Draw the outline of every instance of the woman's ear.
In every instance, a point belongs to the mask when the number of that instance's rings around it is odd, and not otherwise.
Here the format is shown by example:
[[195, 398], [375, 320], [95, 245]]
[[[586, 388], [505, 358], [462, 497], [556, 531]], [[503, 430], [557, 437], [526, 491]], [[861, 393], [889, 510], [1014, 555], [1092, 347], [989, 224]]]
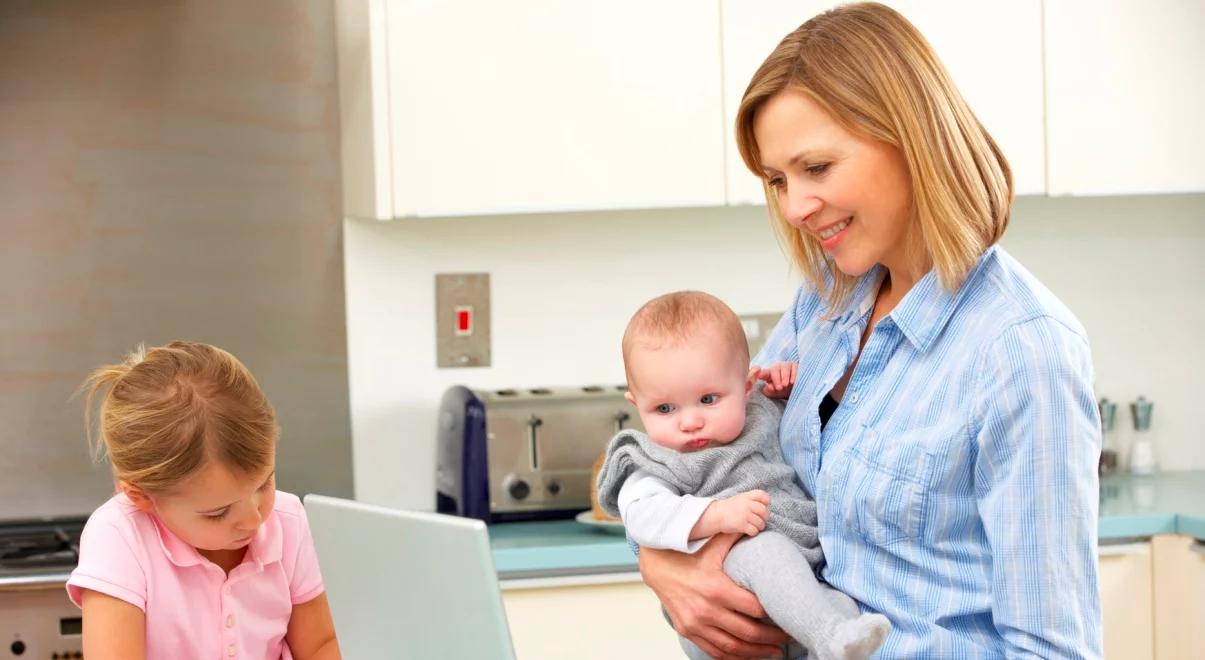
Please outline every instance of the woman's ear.
[[119, 482], [119, 487], [135, 507], [144, 512], [149, 513], [154, 513], [154, 505], [148, 494], [140, 488], [123, 480]]

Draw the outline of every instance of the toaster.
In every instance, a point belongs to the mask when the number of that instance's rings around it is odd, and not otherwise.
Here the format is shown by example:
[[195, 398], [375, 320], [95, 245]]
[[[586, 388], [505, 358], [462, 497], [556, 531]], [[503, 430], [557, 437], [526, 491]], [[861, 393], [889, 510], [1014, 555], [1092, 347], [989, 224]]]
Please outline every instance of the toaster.
[[643, 430], [625, 397], [626, 386], [476, 390], [454, 385], [442, 395], [438, 424], [436, 473], [436, 511], [490, 522], [566, 518], [591, 507], [592, 465], [613, 435], [624, 428]]

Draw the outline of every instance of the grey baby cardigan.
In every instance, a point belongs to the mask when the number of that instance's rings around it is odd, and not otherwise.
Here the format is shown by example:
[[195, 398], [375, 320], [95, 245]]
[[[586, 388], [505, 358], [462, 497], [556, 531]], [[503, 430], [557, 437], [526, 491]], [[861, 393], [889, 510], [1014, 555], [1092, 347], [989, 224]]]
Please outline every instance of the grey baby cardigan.
[[762, 489], [770, 495], [770, 512], [766, 528], [784, 534], [796, 544], [813, 567], [820, 563], [822, 556], [817, 536], [817, 516], [815, 504], [796, 482], [794, 470], [785, 462], [779, 445], [778, 432], [782, 411], [779, 405], [755, 390], [747, 403], [745, 427], [740, 436], [730, 443], [693, 452], [678, 452], [656, 444], [643, 433], [632, 430], [620, 431], [608, 444], [605, 461], [597, 482], [600, 506], [611, 515], [618, 515], [618, 495], [623, 482], [637, 470], [643, 470], [664, 481], [681, 493], [704, 497], [725, 498], [747, 490]]

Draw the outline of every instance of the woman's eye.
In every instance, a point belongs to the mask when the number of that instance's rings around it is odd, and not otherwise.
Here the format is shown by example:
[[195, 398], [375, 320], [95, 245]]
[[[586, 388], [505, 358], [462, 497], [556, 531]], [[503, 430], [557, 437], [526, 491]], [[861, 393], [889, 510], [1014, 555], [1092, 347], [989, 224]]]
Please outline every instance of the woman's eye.
[[708, 405], [713, 404], [719, 400], [719, 396], [715, 394], [708, 394], [703, 396], [700, 400], [702, 404]]
[[672, 404], [661, 404], [656, 407], [656, 411], [661, 414], [668, 414], [674, 411], [674, 407]]
[[808, 166], [805, 171], [814, 176], [818, 176], [824, 174], [830, 168], [830, 163], [821, 163]]
[[770, 188], [774, 189], [778, 189], [784, 186], [785, 182], [783, 178], [776, 176], [767, 179], [767, 184]]

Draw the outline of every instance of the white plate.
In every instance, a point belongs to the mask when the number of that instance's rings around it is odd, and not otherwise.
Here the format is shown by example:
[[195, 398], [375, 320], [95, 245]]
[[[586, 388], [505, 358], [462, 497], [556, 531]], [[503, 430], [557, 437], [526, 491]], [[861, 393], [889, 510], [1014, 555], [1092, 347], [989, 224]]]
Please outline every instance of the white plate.
[[621, 521], [600, 520], [594, 519], [590, 510], [586, 510], [578, 514], [575, 519], [580, 523], [601, 529], [605, 531], [621, 535], [625, 534], [624, 527]]

